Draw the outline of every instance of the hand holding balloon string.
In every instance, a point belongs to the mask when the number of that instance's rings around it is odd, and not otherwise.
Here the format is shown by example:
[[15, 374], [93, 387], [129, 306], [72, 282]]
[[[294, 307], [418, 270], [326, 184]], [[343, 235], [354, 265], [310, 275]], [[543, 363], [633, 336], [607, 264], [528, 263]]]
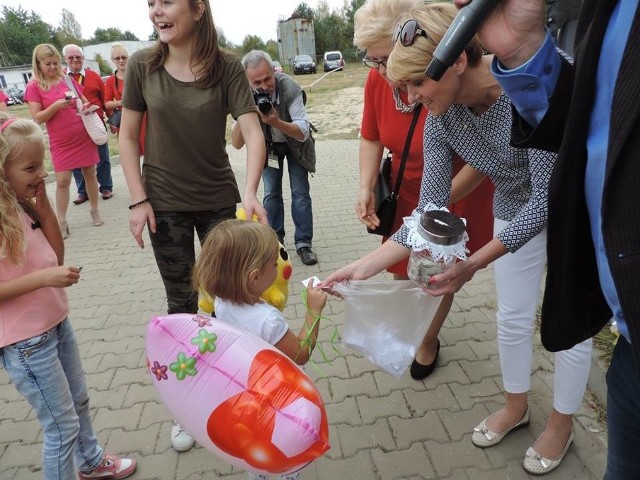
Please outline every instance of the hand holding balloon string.
[[[320, 313], [316, 315], [310, 308], [308, 302], [308, 288], [306, 288], [301, 291], [301, 297], [306, 310], [313, 319], [314, 321], [312, 325], [308, 326], [306, 324], [302, 327], [306, 329], [307, 337], [300, 342], [302, 347], [305, 347], [309, 349], [309, 356], [315, 346], [319, 352], [324, 362], [332, 365], [321, 345], [316, 342], [316, 338], [314, 338], [314, 331], [317, 324], [322, 320], [333, 324], [333, 332], [329, 341], [332, 348], [338, 355], [342, 355], [342, 353], [336, 346], [338, 335], [337, 325], [334, 321]], [[322, 377], [326, 377], [314, 360], [310, 358], [309, 361]], [[308, 285], [304, 282], [302, 283], [309, 287], [313, 285], [312, 280]]]

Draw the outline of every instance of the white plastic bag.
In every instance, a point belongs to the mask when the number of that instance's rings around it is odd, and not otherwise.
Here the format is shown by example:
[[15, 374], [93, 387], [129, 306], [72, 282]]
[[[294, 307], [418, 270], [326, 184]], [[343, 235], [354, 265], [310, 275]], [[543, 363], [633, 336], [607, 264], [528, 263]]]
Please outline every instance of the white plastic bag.
[[342, 346], [360, 351], [371, 362], [398, 379], [411, 364], [416, 352], [426, 333], [443, 298], [430, 296], [410, 280], [402, 281], [365, 281], [342, 282], [336, 284], [331, 288], [341, 295], [345, 302], [345, 316], [342, 334]]

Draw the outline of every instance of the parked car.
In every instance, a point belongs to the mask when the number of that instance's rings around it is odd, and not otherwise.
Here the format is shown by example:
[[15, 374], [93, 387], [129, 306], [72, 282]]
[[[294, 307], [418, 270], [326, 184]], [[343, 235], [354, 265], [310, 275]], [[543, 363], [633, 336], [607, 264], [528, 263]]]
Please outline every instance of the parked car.
[[316, 64], [310, 55], [295, 55], [292, 66], [293, 73], [296, 75], [302, 73], [316, 73]]
[[280, 62], [278, 61], [273, 61], [272, 63], [274, 71], [277, 72], [282, 72], [283, 70], [283, 68]]
[[6, 96], [7, 97], [5, 101], [6, 105], [11, 106], [11, 105], [15, 105], [16, 103], [13, 97], [6, 93], [4, 89], [2, 91]]
[[324, 53], [323, 67], [325, 72], [328, 72], [334, 70], [343, 70], [345, 63], [342, 53], [339, 51], [329, 51]]
[[16, 87], [8, 87], [2, 90], [8, 96], [7, 105], [22, 104], [24, 101], [24, 91]]

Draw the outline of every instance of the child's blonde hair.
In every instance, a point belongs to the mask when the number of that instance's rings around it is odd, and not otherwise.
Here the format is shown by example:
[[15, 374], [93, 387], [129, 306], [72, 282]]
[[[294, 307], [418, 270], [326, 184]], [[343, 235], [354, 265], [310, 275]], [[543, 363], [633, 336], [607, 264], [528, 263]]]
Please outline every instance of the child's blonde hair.
[[236, 304], [248, 304], [253, 303], [253, 297], [249, 289], [249, 276], [252, 271], [262, 269], [270, 262], [274, 262], [280, 245], [275, 231], [267, 225], [254, 221], [232, 219], [221, 222], [208, 233], [199, 256], [195, 264], [193, 274], [193, 283], [196, 290], [202, 290], [208, 294]]
[[21, 205], [7, 181], [5, 171], [6, 165], [21, 154], [24, 145], [28, 142], [44, 142], [44, 136], [39, 126], [31, 120], [22, 118], [13, 118], [4, 112], [0, 112], [0, 258], [8, 257], [18, 264], [24, 261], [26, 244], [20, 214], [25, 209], [31, 211], [30, 205]]

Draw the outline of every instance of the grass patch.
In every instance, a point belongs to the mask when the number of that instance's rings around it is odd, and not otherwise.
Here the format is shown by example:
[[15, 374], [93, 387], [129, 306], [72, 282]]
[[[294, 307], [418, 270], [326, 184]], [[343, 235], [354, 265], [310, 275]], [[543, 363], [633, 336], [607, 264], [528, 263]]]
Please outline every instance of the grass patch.
[[604, 363], [607, 370], [611, 361], [613, 350], [617, 341], [618, 337], [617, 335], [611, 332], [610, 326], [608, 323], [600, 332], [593, 337], [593, 343], [598, 352], [599, 357]]

